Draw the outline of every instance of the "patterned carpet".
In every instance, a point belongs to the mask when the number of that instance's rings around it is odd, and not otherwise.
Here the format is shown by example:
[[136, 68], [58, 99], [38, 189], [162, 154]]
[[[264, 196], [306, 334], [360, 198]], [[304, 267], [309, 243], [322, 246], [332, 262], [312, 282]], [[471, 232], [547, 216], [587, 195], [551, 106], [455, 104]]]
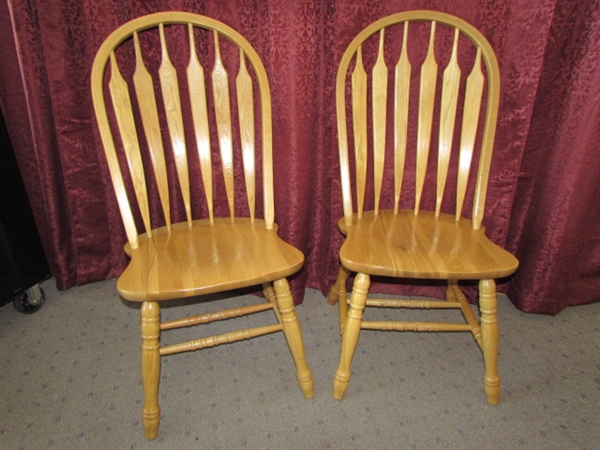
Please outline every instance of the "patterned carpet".
[[[119, 299], [113, 280], [60, 292], [51, 279], [42, 284], [47, 300], [41, 310], [31, 316], [16, 312], [10, 304], [0, 309], [0, 449], [238, 449], [600, 449], [600, 304], [570, 308], [555, 317], [522, 314], [505, 298], [498, 299], [501, 332], [499, 370], [504, 385], [500, 406], [488, 406], [482, 391], [482, 355], [468, 333], [433, 334], [362, 332], [353, 366], [353, 376], [344, 401], [335, 401], [330, 393], [338, 357], [337, 308], [328, 306], [320, 291], [309, 290], [303, 305], [297, 308], [304, 335], [308, 361], [315, 379], [315, 398], [306, 401], [297, 386], [292, 361], [281, 333], [225, 346], [163, 358], [160, 397], [162, 416], [158, 439], [146, 441], [139, 421], [142, 396], [139, 368], [139, 309]], [[214, 304], [206, 303], [163, 309], [163, 320], [215, 309]], [[200, 336], [192, 328], [163, 334], [163, 343]], [[242, 327], [262, 324], [264, 314], [242, 319]], [[440, 312], [441, 320], [454, 312]], [[245, 297], [245, 301], [254, 302], [257, 298]]]

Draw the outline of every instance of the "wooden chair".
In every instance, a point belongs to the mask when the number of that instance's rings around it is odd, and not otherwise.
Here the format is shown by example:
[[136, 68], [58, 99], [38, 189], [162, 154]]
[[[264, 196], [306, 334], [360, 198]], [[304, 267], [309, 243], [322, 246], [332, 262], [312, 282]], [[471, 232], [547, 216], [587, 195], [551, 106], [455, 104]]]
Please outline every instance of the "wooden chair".
[[[346, 237], [340, 251], [341, 269], [329, 296], [330, 305], [338, 302], [342, 337], [341, 356], [334, 380], [333, 396], [342, 399], [349, 383], [352, 361], [361, 329], [405, 331], [470, 331], [482, 350], [485, 364], [484, 384], [488, 402], [495, 405], [499, 401], [500, 381], [497, 370], [498, 334], [495, 279], [511, 275], [519, 265], [517, 259], [486, 238], [482, 223], [497, 117], [500, 88], [500, 78], [497, 60], [489, 43], [479, 31], [461, 19], [444, 13], [425, 11], [410, 11], [386, 17], [368, 26], [350, 43], [340, 62], [336, 84], [337, 123], [344, 217], [339, 221], [339, 228]], [[438, 301], [368, 298], [371, 276], [447, 281], [446, 299]], [[459, 308], [465, 319], [461, 324], [362, 320], [366, 306], [392, 308]], [[480, 319], [474, 314], [459, 286], [459, 280], [478, 280]], [[471, 219], [462, 216], [465, 197], [473, 198]], [[352, 273], [356, 273], [348, 308], [346, 281]], [[423, 61], [420, 68], [411, 66], [412, 52], [419, 52]], [[371, 75], [365, 67], [367, 49], [373, 52]], [[389, 80], [386, 60], [393, 61], [394, 79]], [[432, 145], [437, 151], [437, 162], [428, 159]], [[472, 161], [478, 158], [478, 169], [471, 175]], [[437, 167], [437, 175], [427, 171], [428, 164]], [[443, 61], [445, 68], [439, 73], [437, 60]], [[480, 107], [486, 90], [485, 108]], [[353, 143], [354, 151], [349, 155], [348, 147]], [[455, 128], [461, 134], [454, 138]]]
[[[240, 34], [221, 22], [194, 13], [166, 12], [145, 16], [126, 23], [111, 34], [99, 49], [92, 68], [91, 87], [97, 121], [128, 240], [125, 250], [132, 260], [117, 282], [117, 288], [122, 297], [133, 302], [141, 302], [142, 372], [144, 393], [143, 424], [147, 439], [157, 436], [160, 414], [158, 395], [161, 356], [204, 348], [283, 331], [296, 366], [298, 383], [306, 399], [313, 397], [313, 379], [305, 358], [303, 340], [286, 277], [295, 273], [303, 266], [304, 254], [279, 238], [274, 220], [271, 100], [266, 71], [256, 51]], [[165, 301], [256, 286], [263, 289], [267, 301], [252, 305], [165, 322], [160, 322], [159, 305]], [[179, 344], [160, 347], [160, 332], [273, 309], [277, 322], [272, 325], [207, 337]], [[238, 72], [235, 81], [237, 108], [231, 108], [229, 78], [226, 66], [231, 59]], [[206, 85], [203, 64], [207, 61], [214, 62], [210, 85]], [[247, 204], [235, 204], [236, 193], [247, 197]], [[185, 71], [177, 69], [171, 59], [188, 65]], [[227, 212], [220, 217], [219, 207]]]

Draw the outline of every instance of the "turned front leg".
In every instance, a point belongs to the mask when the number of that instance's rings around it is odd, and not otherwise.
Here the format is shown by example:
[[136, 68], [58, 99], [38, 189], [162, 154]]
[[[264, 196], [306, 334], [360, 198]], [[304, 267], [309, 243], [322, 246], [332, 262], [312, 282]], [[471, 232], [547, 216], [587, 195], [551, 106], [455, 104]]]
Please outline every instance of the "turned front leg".
[[312, 398], [314, 394], [314, 390], [312, 374], [306, 362], [303, 340], [301, 330], [295, 310], [288, 282], [285, 278], [273, 282], [274, 289], [283, 327], [283, 331], [296, 366], [296, 375], [299, 386], [303, 393], [305, 398]]
[[479, 284], [479, 297], [481, 317], [481, 330], [482, 348], [485, 366], [484, 381], [484, 386], [487, 399], [490, 404], [498, 404], [501, 390], [501, 383], [497, 369], [498, 351], [498, 341], [499, 337], [497, 317], [497, 308], [496, 285], [494, 280], [481, 280]]
[[158, 401], [158, 392], [160, 372], [160, 357], [159, 348], [160, 326], [160, 311], [159, 304], [155, 302], [144, 302], [142, 306], [141, 313], [142, 357], [141, 356], [142, 370], [142, 376], [144, 395], [144, 402], [142, 418], [142, 422], [145, 432], [146, 438], [150, 439], [154, 439], [157, 435], [160, 417], [160, 409]]
[[369, 275], [358, 273], [355, 279], [350, 301], [350, 306], [342, 338], [341, 354], [339, 364], [334, 377], [333, 390], [333, 397], [339, 400], [342, 399], [348, 386], [351, 372], [351, 364], [358, 340], [359, 336], [370, 283]]

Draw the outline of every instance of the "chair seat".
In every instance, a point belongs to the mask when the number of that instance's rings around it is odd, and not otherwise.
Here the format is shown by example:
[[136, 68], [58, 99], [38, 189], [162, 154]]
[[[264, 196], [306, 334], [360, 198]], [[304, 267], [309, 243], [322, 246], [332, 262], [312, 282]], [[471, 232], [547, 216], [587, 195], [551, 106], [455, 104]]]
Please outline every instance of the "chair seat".
[[151, 238], [144, 234], [139, 237], [139, 247], [133, 250], [127, 243], [125, 250], [131, 258], [131, 262], [118, 280], [117, 287], [121, 296], [130, 301], [150, 301], [167, 300], [224, 291], [257, 285], [286, 277], [296, 272], [303, 266], [303, 253], [277, 237], [277, 227], [268, 231], [263, 220], [256, 219], [253, 224], [249, 219], [214, 219], [213, 225], [207, 220], [193, 220], [191, 228], [185, 223], [173, 224], [170, 234], [166, 227], [153, 230]]
[[340, 251], [340, 258], [344, 266], [353, 271], [376, 275], [406, 278], [441, 279], [471, 279], [498, 278], [510, 275], [517, 269], [518, 262], [515, 257], [492, 242], [485, 235], [483, 227], [478, 230], [473, 229], [471, 220], [462, 218], [457, 222], [454, 216], [442, 213], [437, 219], [434, 212], [422, 211], [416, 216], [412, 210], [401, 210], [395, 215], [392, 210], [380, 210], [377, 216], [373, 211], [365, 212], [359, 220], [355, 214], [352, 226], [346, 226], [342, 218], [339, 223], [340, 229], [347, 237]]

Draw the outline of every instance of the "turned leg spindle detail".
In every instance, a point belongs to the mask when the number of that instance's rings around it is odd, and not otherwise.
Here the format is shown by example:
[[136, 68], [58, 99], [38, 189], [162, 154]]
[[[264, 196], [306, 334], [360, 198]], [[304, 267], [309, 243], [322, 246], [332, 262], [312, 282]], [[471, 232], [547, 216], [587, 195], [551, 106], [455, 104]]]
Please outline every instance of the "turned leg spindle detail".
[[358, 273], [355, 279], [350, 301], [350, 308], [348, 312], [345, 328], [342, 338], [342, 343], [340, 359], [338, 368], [335, 374], [333, 386], [333, 397], [339, 400], [342, 399], [348, 386], [351, 373], [351, 364], [358, 340], [361, 328], [362, 319], [364, 314], [370, 282], [370, 278], [367, 274]]
[[159, 304], [155, 302], [144, 302], [141, 311], [142, 358], [142, 376], [144, 395], [144, 404], [143, 408], [142, 421], [147, 439], [153, 439], [157, 436], [160, 418], [160, 409], [158, 401], [158, 394], [160, 371], [160, 357], [159, 348], [160, 326], [160, 311]]
[[497, 315], [497, 307], [496, 286], [494, 280], [482, 280], [479, 284], [480, 310], [481, 312], [481, 331], [482, 347], [485, 367], [484, 380], [484, 385], [488, 403], [495, 405], [499, 403], [501, 384], [497, 369], [498, 351], [498, 339], [499, 337]]
[[288, 282], [286, 279], [280, 279], [273, 283], [283, 327], [283, 331], [296, 366], [296, 374], [299, 386], [303, 393], [305, 398], [312, 398], [314, 395], [314, 390], [312, 374], [307, 364], [305, 354], [302, 334], [295, 310]]

